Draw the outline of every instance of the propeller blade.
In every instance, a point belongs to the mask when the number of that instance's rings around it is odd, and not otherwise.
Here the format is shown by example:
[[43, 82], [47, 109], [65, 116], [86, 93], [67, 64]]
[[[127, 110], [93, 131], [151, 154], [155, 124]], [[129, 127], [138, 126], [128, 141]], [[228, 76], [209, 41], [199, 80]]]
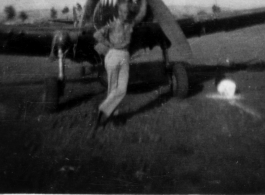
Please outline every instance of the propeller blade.
[[163, 2], [162, 0], [148, 0], [148, 3], [150, 6], [154, 15], [155, 20], [157, 21], [165, 34], [170, 41], [171, 42], [171, 46], [169, 49], [169, 60], [172, 61], [187, 61], [193, 58], [191, 48], [182, 30], [176, 21], [177, 19], [172, 15], [170, 11], [167, 7]]
[[100, 0], [87, 0], [83, 8], [83, 13], [81, 19], [80, 27], [84, 27], [87, 24], [91, 24], [93, 20], [93, 18], [94, 10], [97, 4]]
[[74, 6], [73, 11], [73, 18], [75, 22], [77, 19], [78, 19], [76, 9]]

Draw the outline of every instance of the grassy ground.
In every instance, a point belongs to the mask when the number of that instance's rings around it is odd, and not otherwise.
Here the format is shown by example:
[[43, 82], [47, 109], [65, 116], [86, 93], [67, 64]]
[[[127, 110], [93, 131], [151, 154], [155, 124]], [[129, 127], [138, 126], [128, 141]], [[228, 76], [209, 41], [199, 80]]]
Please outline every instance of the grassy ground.
[[[151, 63], [140, 69], [137, 65], [131, 68], [131, 81], [144, 81], [144, 83], [137, 82], [129, 87], [128, 94], [121, 106], [124, 124], [111, 123], [103, 130], [98, 132], [95, 140], [90, 139], [89, 134], [94, 123], [96, 106], [105, 98], [104, 88], [96, 81], [96, 76], [92, 74], [83, 79], [79, 79], [79, 68], [77, 63], [67, 67], [67, 74], [69, 81], [66, 86], [65, 95], [60, 101], [59, 112], [52, 114], [41, 114], [41, 102], [43, 90], [43, 79], [49, 75], [56, 75], [56, 63], [50, 64], [45, 58], [29, 57], [1, 56], [0, 115], [1, 134], [0, 161], [1, 192], [24, 193], [264, 193], [265, 165], [264, 160], [264, 124], [265, 102], [263, 96], [265, 92], [264, 71], [264, 34], [265, 26], [263, 25], [230, 33], [222, 33], [189, 40], [195, 55], [195, 60], [188, 69], [190, 84], [190, 93], [188, 98], [181, 100], [171, 97], [161, 69], [154, 62], [160, 59], [158, 49], [146, 55]], [[209, 94], [215, 93], [214, 79], [217, 74], [224, 74], [236, 81], [242, 98], [236, 104], [223, 100], [207, 98]]]

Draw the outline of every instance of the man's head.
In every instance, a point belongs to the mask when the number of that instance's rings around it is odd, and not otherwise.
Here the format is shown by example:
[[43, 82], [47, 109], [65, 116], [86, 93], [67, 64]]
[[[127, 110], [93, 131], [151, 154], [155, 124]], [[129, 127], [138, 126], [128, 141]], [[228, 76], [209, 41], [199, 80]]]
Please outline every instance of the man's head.
[[121, 2], [118, 7], [119, 19], [123, 22], [127, 21], [129, 18], [129, 3], [126, 1], [122, 2]]

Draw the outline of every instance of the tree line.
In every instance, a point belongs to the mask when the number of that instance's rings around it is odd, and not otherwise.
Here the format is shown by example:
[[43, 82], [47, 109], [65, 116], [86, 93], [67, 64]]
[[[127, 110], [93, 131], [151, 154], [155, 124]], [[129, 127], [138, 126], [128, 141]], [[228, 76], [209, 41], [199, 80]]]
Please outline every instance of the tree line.
[[[10, 6], [6, 6], [4, 9], [4, 12], [6, 16], [7, 21], [8, 20], [13, 20], [17, 15], [17, 13], [15, 9], [11, 4]], [[28, 19], [28, 15], [25, 11], [21, 11], [22, 12], [19, 12], [18, 16], [22, 21], [26, 21], [24, 20]]]
[[[8, 21], [15, 19], [17, 17], [19, 17], [23, 22], [29, 18], [28, 14], [24, 11], [20, 11], [18, 14], [16, 10], [13, 5], [9, 5], [4, 8], [4, 10], [5, 16]], [[53, 19], [57, 18], [57, 13], [58, 13], [56, 9], [53, 6], [50, 10], [50, 17]], [[69, 13], [70, 10], [69, 7], [65, 6], [62, 10], [61, 12], [65, 15]]]
[[[24, 11], [20, 11], [17, 15], [15, 8], [11, 5], [4, 7], [4, 12], [7, 20], [12, 20], [16, 18], [16, 16], [18, 16], [23, 22], [29, 18], [28, 14]], [[56, 19], [58, 15], [58, 11], [53, 7], [50, 10], [50, 18], [55, 19]], [[221, 12], [221, 8], [218, 6], [214, 4], [212, 7], [212, 12], [215, 14], [217, 14]], [[64, 15], [68, 14], [70, 10], [69, 7], [65, 6], [61, 11]], [[199, 14], [197, 15], [203, 15], [207, 14], [203, 11], [201, 11], [197, 13]], [[78, 2], [77, 5], [81, 6]]]

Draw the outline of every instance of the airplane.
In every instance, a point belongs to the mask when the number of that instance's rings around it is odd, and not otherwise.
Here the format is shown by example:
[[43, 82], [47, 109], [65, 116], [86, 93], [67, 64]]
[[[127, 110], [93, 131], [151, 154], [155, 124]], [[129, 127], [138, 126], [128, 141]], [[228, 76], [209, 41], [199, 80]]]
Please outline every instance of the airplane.
[[[64, 59], [67, 58], [78, 62], [87, 61], [96, 66], [100, 81], [106, 84], [106, 79], [104, 71], [103, 56], [97, 53], [94, 48], [96, 41], [93, 37], [94, 32], [117, 17], [117, 6], [118, 0], [87, 0], [83, 8], [83, 12], [78, 28], [72, 25], [52, 26], [20, 25], [12, 26], [0, 25], [0, 53], [27, 55], [40, 55], [54, 57], [58, 57], [58, 77], [53, 77], [45, 79], [45, 95], [43, 100], [46, 106], [47, 110], [52, 111], [56, 110], [60, 98], [63, 94], [66, 81], [65, 80]], [[134, 28], [131, 44], [129, 50], [132, 55], [140, 49], [145, 48], [153, 49], [156, 45], [162, 49], [163, 59], [163, 65], [168, 76], [172, 95], [183, 99], [187, 95], [189, 84], [185, 64], [193, 58], [191, 49], [186, 38], [205, 35], [222, 31], [229, 31], [264, 23], [265, 21], [265, 9], [256, 10], [240, 14], [218, 17], [211, 17], [204, 20], [197, 20], [193, 18], [177, 19], [172, 14], [162, 0], [147, 0], [148, 7], [146, 15], [142, 22]], [[129, 0], [136, 11], [142, 0]]]

